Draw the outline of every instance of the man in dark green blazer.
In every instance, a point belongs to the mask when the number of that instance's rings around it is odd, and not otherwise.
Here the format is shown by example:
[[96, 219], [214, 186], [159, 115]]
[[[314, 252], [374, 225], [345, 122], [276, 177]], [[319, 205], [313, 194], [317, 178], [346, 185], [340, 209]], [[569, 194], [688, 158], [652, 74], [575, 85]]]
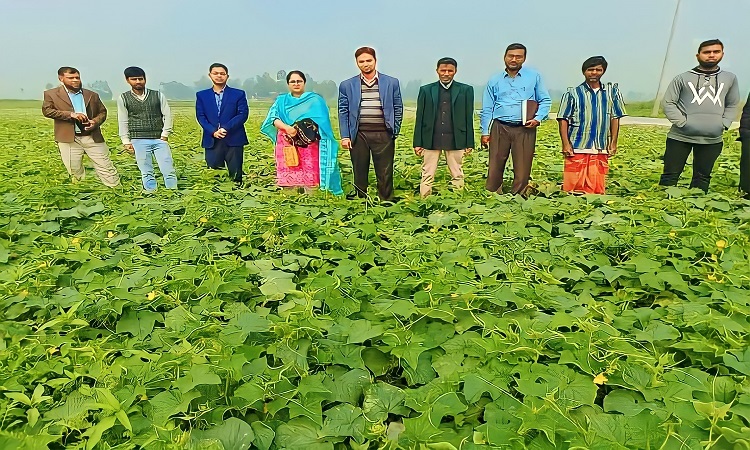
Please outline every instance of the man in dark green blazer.
[[457, 62], [452, 58], [441, 58], [437, 64], [437, 73], [440, 80], [420, 87], [418, 99], [413, 145], [415, 154], [423, 158], [420, 194], [425, 197], [431, 194], [435, 174], [441, 153], [445, 154], [446, 161], [452, 178], [451, 182], [455, 189], [464, 188], [464, 174], [462, 168], [463, 155], [470, 153], [474, 147], [474, 94], [472, 86], [454, 81], [454, 77], [457, 71]]

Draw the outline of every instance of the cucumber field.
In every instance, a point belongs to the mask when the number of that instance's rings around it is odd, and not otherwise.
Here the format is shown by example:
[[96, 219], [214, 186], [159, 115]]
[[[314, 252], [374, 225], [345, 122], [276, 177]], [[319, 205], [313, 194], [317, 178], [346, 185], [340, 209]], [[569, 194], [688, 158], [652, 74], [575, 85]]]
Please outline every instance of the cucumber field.
[[[574, 196], [560, 191], [563, 164], [556, 124], [548, 120], [540, 128], [532, 177], [538, 193], [527, 199], [484, 191], [488, 152], [477, 149], [465, 160], [466, 190], [453, 193], [444, 160], [440, 163], [433, 196], [419, 199], [420, 161], [410, 148], [415, 114], [407, 113], [396, 150], [395, 189], [400, 201], [389, 207], [376, 200], [347, 200], [317, 191], [309, 196], [276, 188], [272, 143], [258, 132], [270, 104], [251, 100], [243, 186], [237, 190], [224, 171], [206, 170], [192, 103], [174, 103], [175, 133], [170, 138], [179, 189], [143, 193], [134, 157], [120, 151], [115, 104], [102, 128], [123, 184], [113, 190], [100, 184], [88, 162], [85, 180], [70, 182], [53, 139], [52, 122], [41, 116], [40, 102], [0, 100], [0, 449], [60, 449], [371, 450], [380, 449], [489, 450], [555, 449], [750, 450], [750, 203], [737, 193], [740, 146], [729, 132], [708, 193], [687, 189], [690, 173], [684, 174], [680, 187], [658, 187], [667, 128], [623, 125], [618, 154], [611, 162], [607, 196]], [[339, 155], [345, 192], [353, 191], [351, 162], [343, 149]]]

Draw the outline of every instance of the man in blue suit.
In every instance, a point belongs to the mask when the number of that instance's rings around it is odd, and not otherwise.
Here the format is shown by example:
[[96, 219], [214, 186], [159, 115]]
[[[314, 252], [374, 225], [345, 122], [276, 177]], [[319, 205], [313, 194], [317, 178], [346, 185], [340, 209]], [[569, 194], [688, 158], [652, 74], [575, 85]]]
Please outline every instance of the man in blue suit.
[[213, 83], [212, 88], [196, 92], [196, 117], [203, 130], [202, 146], [205, 150], [205, 158], [208, 168], [217, 169], [227, 168], [230, 176], [239, 186], [242, 181], [242, 172], [244, 146], [248, 144], [248, 140], [244, 126], [249, 114], [248, 105], [246, 94], [243, 90], [232, 88], [226, 85], [228, 78], [228, 69], [224, 64], [215, 63], [210, 66], [209, 76]]
[[354, 53], [360, 74], [342, 82], [339, 87], [338, 107], [342, 148], [350, 150], [356, 192], [346, 198], [366, 197], [371, 157], [374, 165], [379, 198], [384, 201], [394, 201], [393, 192], [393, 176], [395, 149], [395, 141], [400, 131], [403, 114], [403, 105], [398, 79], [376, 72], [376, 57], [375, 50], [369, 47], [361, 47]]

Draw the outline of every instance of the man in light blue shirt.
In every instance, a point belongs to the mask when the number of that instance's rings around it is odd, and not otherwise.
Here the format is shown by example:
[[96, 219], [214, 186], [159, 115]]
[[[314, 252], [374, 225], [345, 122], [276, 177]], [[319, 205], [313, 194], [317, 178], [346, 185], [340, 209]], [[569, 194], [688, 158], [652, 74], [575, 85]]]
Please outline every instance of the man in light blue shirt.
[[516, 43], [508, 46], [504, 55], [505, 71], [492, 77], [489, 81], [483, 97], [483, 105], [480, 117], [482, 136], [482, 146], [489, 149], [489, 165], [486, 189], [502, 194], [503, 173], [508, 159], [512, 154], [514, 177], [511, 193], [525, 195], [529, 182], [535, 149], [536, 131], [542, 120], [547, 118], [551, 105], [551, 98], [538, 72], [532, 69], [523, 67], [527, 52], [525, 45]]

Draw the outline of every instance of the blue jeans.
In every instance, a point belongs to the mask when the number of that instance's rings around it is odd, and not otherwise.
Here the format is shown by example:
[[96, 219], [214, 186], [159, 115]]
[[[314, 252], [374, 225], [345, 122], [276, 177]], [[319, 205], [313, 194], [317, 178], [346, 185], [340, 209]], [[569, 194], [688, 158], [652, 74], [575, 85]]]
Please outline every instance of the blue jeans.
[[141, 173], [142, 182], [143, 186], [146, 191], [155, 191], [157, 187], [156, 179], [154, 175], [153, 158], [156, 159], [159, 169], [163, 176], [166, 189], [177, 189], [177, 177], [173, 165], [173, 161], [170, 148], [168, 143], [160, 139], [133, 139], [132, 144], [135, 151], [135, 155], [137, 164]]

